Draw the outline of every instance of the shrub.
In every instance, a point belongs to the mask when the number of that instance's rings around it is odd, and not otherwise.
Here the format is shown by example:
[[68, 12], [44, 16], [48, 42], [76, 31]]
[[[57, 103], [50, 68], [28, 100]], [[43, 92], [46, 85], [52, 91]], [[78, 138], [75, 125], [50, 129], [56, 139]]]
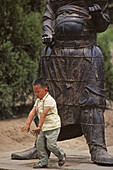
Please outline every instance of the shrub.
[[111, 52], [111, 48], [110, 50], [111, 44], [112, 42], [113, 44], [113, 37], [111, 33], [112, 31], [113, 33], [113, 28], [111, 25], [107, 31], [103, 33], [98, 35], [98, 42], [102, 50], [104, 56], [105, 66], [105, 87], [107, 99], [113, 100], [113, 64], [111, 62], [111, 57], [112, 59]]
[[25, 1], [17, 0], [14, 1], [10, 0], [1, 0], [0, 3], [0, 59], [0, 97], [1, 95], [0, 104], [0, 114], [2, 118], [4, 114], [4, 118], [11, 115], [13, 111], [12, 110], [17, 104], [18, 102], [21, 106], [21, 104], [25, 104], [27, 99], [28, 99], [28, 96], [32, 94], [32, 87], [31, 85], [34, 78], [36, 78], [37, 74], [38, 63], [40, 55], [42, 49], [41, 38], [42, 31], [41, 20], [41, 14], [37, 12], [30, 11], [29, 0], [23, 0]]

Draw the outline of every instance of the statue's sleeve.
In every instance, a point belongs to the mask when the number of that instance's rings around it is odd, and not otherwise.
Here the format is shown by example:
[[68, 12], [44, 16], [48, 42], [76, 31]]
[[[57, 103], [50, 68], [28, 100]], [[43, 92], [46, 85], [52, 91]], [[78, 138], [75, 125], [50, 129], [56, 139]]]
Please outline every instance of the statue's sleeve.
[[48, 0], [46, 0], [46, 5], [45, 12], [43, 18], [43, 22], [42, 26], [43, 32], [43, 36], [47, 36], [47, 35], [51, 37], [53, 35], [54, 31], [54, 13], [51, 7], [50, 1]]
[[108, 2], [106, 1], [107, 2], [103, 1], [105, 2], [99, 4], [101, 10], [97, 11], [95, 11], [91, 12], [92, 20], [93, 20], [96, 32], [103, 32], [108, 28], [110, 21], [108, 13]]

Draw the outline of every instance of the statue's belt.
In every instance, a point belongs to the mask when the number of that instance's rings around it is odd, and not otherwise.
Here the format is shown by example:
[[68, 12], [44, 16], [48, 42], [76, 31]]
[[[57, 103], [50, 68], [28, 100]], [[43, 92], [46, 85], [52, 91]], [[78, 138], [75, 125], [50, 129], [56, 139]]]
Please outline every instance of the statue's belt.
[[61, 7], [57, 10], [56, 15], [57, 16], [65, 12], [70, 13], [75, 13], [81, 15], [83, 15], [85, 17], [89, 17], [89, 11], [86, 9], [85, 8], [74, 5], [66, 5]]
[[80, 40], [66, 41], [61, 41], [57, 40], [56, 42], [55, 40], [55, 47], [58, 48], [72, 48], [76, 49], [79, 48], [83, 48], [95, 45], [97, 45], [97, 42], [94, 40], [86, 40], [82, 41], [84, 40]]

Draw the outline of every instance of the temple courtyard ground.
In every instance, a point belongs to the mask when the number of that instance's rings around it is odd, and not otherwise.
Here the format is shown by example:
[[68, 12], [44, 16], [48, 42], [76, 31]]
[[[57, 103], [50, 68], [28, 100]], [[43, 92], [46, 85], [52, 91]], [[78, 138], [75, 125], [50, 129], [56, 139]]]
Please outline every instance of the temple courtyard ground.
[[[21, 133], [21, 127], [25, 125], [26, 121], [27, 118], [22, 118], [4, 121], [0, 121], [0, 170], [32, 170], [33, 164], [39, 160], [34, 159], [32, 160], [11, 160], [10, 156], [12, 152], [20, 151], [31, 148], [34, 144], [35, 138], [29, 131], [29, 133], [25, 132]], [[92, 163], [90, 157], [89, 151], [84, 136], [74, 139], [67, 140], [59, 142], [58, 143], [65, 151], [67, 155], [66, 164], [62, 167], [58, 167], [57, 162], [57, 158], [53, 155], [52, 154], [49, 160], [49, 168], [47, 169], [53, 169], [51, 170], [59, 169], [68, 170], [79, 169], [94, 170], [92, 169], [99, 170], [103, 169], [106, 170], [111, 169], [113, 170], [113, 166], [100, 166]], [[113, 107], [112, 105], [111, 109], [107, 109], [105, 112], [105, 130], [106, 142], [109, 153], [113, 156]], [[31, 129], [35, 128], [34, 122], [33, 124], [32, 122]]]

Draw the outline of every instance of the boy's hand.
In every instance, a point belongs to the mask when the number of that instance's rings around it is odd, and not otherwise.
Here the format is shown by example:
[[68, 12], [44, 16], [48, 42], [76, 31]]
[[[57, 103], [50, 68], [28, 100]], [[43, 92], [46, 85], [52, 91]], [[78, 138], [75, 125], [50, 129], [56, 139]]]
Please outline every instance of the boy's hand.
[[39, 127], [35, 129], [34, 128], [33, 133], [34, 135], [39, 134], [40, 134], [40, 132], [41, 128]]
[[25, 131], [29, 132], [30, 128], [30, 125], [25, 125], [25, 126], [21, 128], [22, 133], [24, 131]]

